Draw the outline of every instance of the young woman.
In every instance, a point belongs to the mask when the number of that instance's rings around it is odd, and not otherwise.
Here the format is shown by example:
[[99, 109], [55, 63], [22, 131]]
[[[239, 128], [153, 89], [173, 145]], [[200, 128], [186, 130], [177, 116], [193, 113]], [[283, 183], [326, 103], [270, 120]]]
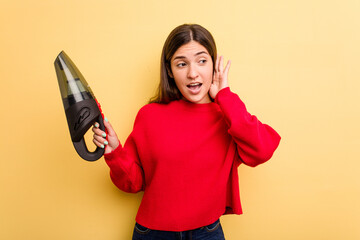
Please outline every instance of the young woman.
[[110, 175], [114, 184], [123, 191], [133, 193], [144, 191], [143, 198], [136, 217], [133, 239], [205, 239], [212, 240], [225, 239], [219, 219], [223, 214], [241, 214], [237, 167], [242, 163], [253, 167], [270, 159], [280, 140], [280, 136], [269, 126], [260, 122], [255, 116], [248, 113], [244, 104], [236, 94], [230, 91], [228, 83], [228, 74], [230, 67], [230, 61], [223, 68], [223, 57], [217, 57], [216, 45], [212, 36], [204, 27], [194, 24], [184, 24], [174, 29], [168, 37], [164, 45], [161, 57], [161, 77], [158, 93], [148, 104], [141, 108], [136, 117], [133, 130], [123, 146], [119, 142], [118, 138], [110, 123], [106, 119], [105, 124], [108, 131], [107, 135], [94, 124], [94, 143], [98, 146], [105, 147], [105, 160], [110, 168]]

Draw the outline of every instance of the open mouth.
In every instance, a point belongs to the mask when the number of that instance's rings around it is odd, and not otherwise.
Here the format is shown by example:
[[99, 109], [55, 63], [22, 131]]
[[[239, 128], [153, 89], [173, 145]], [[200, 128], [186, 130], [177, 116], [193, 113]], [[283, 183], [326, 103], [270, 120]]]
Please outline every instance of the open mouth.
[[202, 85], [202, 83], [191, 83], [193, 84], [188, 84], [187, 87], [191, 90], [195, 90], [199, 89]]

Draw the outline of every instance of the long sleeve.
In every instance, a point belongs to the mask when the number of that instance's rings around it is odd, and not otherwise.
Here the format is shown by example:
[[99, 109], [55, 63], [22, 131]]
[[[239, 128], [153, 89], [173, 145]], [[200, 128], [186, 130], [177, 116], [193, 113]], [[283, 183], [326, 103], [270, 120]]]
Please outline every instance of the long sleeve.
[[144, 173], [140, 161], [138, 153], [138, 147], [136, 144], [136, 133], [138, 130], [138, 122], [136, 119], [134, 126], [132, 133], [131, 133], [123, 146], [120, 144], [115, 150], [110, 153], [104, 155], [105, 160], [107, 164], [110, 168], [110, 176], [114, 184], [120, 189], [126, 192], [135, 193], [144, 190]]
[[216, 97], [215, 101], [220, 107], [227, 123], [229, 127], [228, 132], [233, 138], [237, 146], [237, 152], [242, 162], [250, 166], [254, 167], [269, 160], [278, 146], [281, 138], [275, 130], [268, 125], [260, 122], [257, 117], [247, 112], [245, 105], [241, 100], [238, 95], [230, 91], [229, 87], [220, 90]]

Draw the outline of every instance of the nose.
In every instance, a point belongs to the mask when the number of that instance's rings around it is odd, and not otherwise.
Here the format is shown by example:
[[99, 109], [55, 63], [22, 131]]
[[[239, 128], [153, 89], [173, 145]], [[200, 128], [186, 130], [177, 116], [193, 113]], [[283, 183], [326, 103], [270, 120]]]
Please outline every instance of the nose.
[[190, 63], [188, 70], [187, 78], [188, 77], [190, 79], [196, 79], [198, 77], [198, 73], [196, 67], [191, 64]]

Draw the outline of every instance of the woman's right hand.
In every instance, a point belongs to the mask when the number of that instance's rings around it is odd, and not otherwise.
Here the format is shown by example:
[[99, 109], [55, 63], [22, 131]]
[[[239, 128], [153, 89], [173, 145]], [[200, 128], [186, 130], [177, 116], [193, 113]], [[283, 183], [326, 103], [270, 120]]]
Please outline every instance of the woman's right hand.
[[94, 131], [93, 141], [96, 146], [103, 148], [105, 147], [105, 154], [109, 153], [116, 149], [119, 145], [120, 143], [116, 134], [111, 125], [105, 117], [104, 123], [105, 127], [107, 130], [107, 134], [99, 128], [99, 124], [95, 123], [92, 129], [93, 133]]

